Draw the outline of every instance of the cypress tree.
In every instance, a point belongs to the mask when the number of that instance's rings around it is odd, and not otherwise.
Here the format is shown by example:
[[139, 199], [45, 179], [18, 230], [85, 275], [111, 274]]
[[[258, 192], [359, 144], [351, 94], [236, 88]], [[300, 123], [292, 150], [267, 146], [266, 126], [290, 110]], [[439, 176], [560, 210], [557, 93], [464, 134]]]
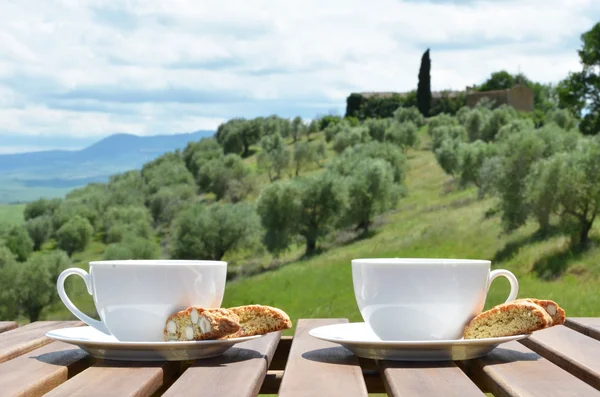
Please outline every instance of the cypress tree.
[[418, 108], [422, 114], [426, 117], [428, 116], [431, 104], [431, 100], [432, 96], [431, 91], [431, 78], [430, 74], [431, 64], [429, 49], [422, 56], [420, 68], [418, 77], [417, 98], [417, 104]]

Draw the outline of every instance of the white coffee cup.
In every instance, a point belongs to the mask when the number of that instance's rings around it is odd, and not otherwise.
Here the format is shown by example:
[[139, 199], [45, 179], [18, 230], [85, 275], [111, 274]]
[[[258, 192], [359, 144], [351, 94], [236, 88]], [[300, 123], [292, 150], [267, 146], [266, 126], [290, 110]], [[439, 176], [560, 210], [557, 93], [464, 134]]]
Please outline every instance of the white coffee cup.
[[453, 340], [462, 338], [465, 325], [483, 309], [489, 288], [493, 279], [499, 276], [505, 276], [510, 281], [511, 291], [506, 302], [514, 300], [518, 293], [518, 281], [512, 273], [506, 270], [490, 270], [491, 264], [488, 260], [394, 258], [396, 259], [352, 259], [352, 275], [355, 295], [362, 317], [381, 340], [412, 341]]
[[[80, 320], [106, 334], [113, 335], [118, 341], [137, 341], [152, 342], [163, 341], [163, 328], [169, 315], [193, 305], [214, 308], [221, 307], [226, 281], [227, 263], [219, 261], [181, 260], [117, 260], [89, 262], [89, 275], [84, 269], [70, 268], [63, 271], [57, 281], [58, 294], [67, 308]], [[64, 282], [67, 277], [74, 274], [84, 279], [88, 291], [92, 296], [101, 321], [93, 319], [76, 308], [66, 294], [64, 288]]]

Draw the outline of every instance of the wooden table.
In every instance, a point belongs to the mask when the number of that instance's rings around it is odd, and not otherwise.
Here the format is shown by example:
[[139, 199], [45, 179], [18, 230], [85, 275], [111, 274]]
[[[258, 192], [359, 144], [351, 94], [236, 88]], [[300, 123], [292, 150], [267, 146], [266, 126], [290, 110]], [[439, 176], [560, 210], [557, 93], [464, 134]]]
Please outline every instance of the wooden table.
[[376, 361], [359, 359], [340, 346], [311, 338], [307, 333], [312, 327], [348, 321], [344, 319], [299, 319], [294, 337], [283, 337], [278, 333], [237, 345], [221, 357], [193, 362], [136, 363], [95, 360], [77, 347], [49, 339], [43, 335], [49, 330], [82, 323], [49, 321], [33, 323], [17, 328], [15, 323], [0, 322], [0, 396], [189, 396], [255, 396], [259, 393], [286, 396], [366, 396], [370, 393], [380, 393], [392, 396], [483, 396], [486, 391], [498, 396], [600, 396], [600, 318], [570, 318], [566, 324], [539, 331], [526, 339], [501, 345], [485, 358], [461, 362], [418, 363]]

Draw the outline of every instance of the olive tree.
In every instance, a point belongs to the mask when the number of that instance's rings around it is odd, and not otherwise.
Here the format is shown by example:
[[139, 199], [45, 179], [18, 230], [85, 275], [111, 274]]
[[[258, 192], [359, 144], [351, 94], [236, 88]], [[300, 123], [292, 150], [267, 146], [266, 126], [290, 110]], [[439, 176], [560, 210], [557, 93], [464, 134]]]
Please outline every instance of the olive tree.
[[404, 179], [406, 171], [406, 158], [403, 152], [398, 146], [388, 142], [384, 143], [372, 141], [365, 144], [357, 145], [346, 150], [331, 163], [330, 168], [336, 173], [343, 176], [350, 176], [355, 168], [357, 163], [366, 158], [381, 159], [389, 163], [392, 170], [394, 183], [401, 183]]
[[262, 239], [264, 244], [268, 251], [277, 255], [287, 249], [292, 243], [298, 234], [299, 222], [301, 211], [301, 199], [300, 201], [301, 190], [299, 185], [290, 181], [279, 181], [268, 185], [262, 190], [257, 202], [257, 212], [260, 217], [261, 224], [265, 232]]
[[52, 220], [50, 215], [42, 215], [28, 220], [25, 225], [27, 229], [29, 235], [33, 243], [33, 251], [39, 251], [43, 243], [48, 239], [51, 234], [52, 230]]
[[57, 244], [58, 248], [66, 251], [69, 256], [78, 251], [83, 251], [90, 241], [93, 231], [93, 229], [88, 220], [80, 216], [76, 216], [64, 224], [56, 233]]
[[146, 198], [145, 195], [146, 188], [140, 170], [133, 170], [118, 174], [112, 175], [109, 179], [107, 190], [109, 197], [107, 207], [116, 206], [143, 206]]
[[472, 109], [466, 116], [465, 123], [464, 125], [467, 131], [468, 137], [471, 142], [481, 139], [482, 135], [483, 128], [486, 123], [486, 118], [487, 114], [483, 111], [478, 109]]
[[260, 222], [255, 210], [251, 205], [244, 203], [233, 204], [229, 203], [217, 203], [207, 207], [202, 204], [195, 204], [181, 213], [175, 220], [173, 245], [171, 251], [172, 258], [179, 259], [201, 259], [221, 260], [225, 254], [235, 250], [254, 246], [260, 226]]
[[104, 260], [116, 260], [139, 259], [155, 259], [160, 257], [160, 245], [152, 238], [145, 238], [137, 236], [134, 234], [125, 234], [118, 242], [110, 244], [107, 246], [103, 254]]
[[525, 223], [530, 213], [530, 208], [525, 197], [525, 180], [530, 171], [531, 165], [538, 160], [543, 157], [544, 147], [544, 141], [533, 131], [525, 131], [525, 132], [511, 135], [503, 144], [500, 149], [500, 153], [502, 157], [502, 172], [497, 181], [498, 184], [496, 188], [499, 197], [502, 223], [506, 231], [511, 231], [517, 229]]
[[458, 146], [458, 162], [457, 169], [459, 176], [459, 181], [461, 186], [464, 187], [470, 184], [474, 184], [476, 187], [481, 188], [483, 183], [480, 171], [483, 164], [487, 158], [490, 158], [496, 154], [496, 146], [492, 143], [487, 143], [477, 139], [475, 142], [469, 143], [463, 143]]
[[301, 170], [306, 168], [312, 163], [317, 162], [317, 152], [315, 146], [308, 142], [297, 142], [294, 146], [294, 150], [292, 162], [293, 167], [295, 176], [298, 177]]
[[383, 119], [371, 119], [367, 120], [364, 124], [368, 129], [369, 134], [373, 140], [380, 141], [378, 142], [383, 142], [385, 137], [385, 133], [392, 123], [393, 120], [389, 118]]
[[553, 211], [560, 215], [565, 225], [575, 224], [572, 241], [580, 247], [585, 247], [589, 240], [589, 233], [600, 210], [600, 143], [597, 137], [590, 139], [581, 139], [575, 150], [557, 153], [545, 160], [541, 160], [532, 167], [532, 171], [527, 180], [527, 187], [526, 191], [528, 202], [535, 205], [537, 211], [542, 211], [543, 216]]
[[300, 116], [296, 116], [293, 120], [290, 127], [290, 134], [292, 137], [294, 144], [299, 139], [304, 132], [305, 126], [301, 117]]
[[257, 209], [266, 232], [264, 239], [266, 247], [272, 252], [279, 252], [287, 248], [295, 236], [300, 236], [306, 241], [306, 256], [313, 255], [316, 251], [318, 240], [327, 235], [330, 231], [335, 229], [345, 213], [347, 206], [347, 190], [343, 179], [329, 171], [318, 175], [315, 175], [291, 182], [282, 182], [266, 187], [261, 194], [258, 202]]
[[9, 320], [14, 321], [18, 314], [17, 282], [19, 270], [22, 264], [17, 262], [15, 256], [9, 249], [2, 245], [0, 245], [0, 320]]
[[343, 152], [346, 148], [354, 146], [358, 144], [367, 142], [371, 139], [368, 130], [363, 127], [354, 127], [344, 131], [336, 135], [333, 140], [333, 148], [338, 154]]
[[16, 226], [11, 229], [5, 239], [5, 244], [8, 249], [15, 255], [17, 260], [21, 262], [25, 261], [31, 254], [33, 250], [34, 244], [25, 226]]
[[349, 205], [347, 216], [350, 223], [356, 225], [356, 229], [362, 229], [363, 234], [368, 234], [370, 226], [374, 216], [392, 208], [396, 203], [398, 197], [396, 187], [393, 181], [393, 172], [389, 163], [380, 159], [373, 159], [367, 158], [357, 163], [353, 173], [348, 180], [348, 191]]
[[571, 112], [567, 109], [556, 109], [548, 114], [547, 119], [548, 122], [554, 122], [563, 129], [568, 130], [576, 127], [576, 121]]
[[115, 243], [121, 241], [125, 235], [132, 235], [143, 238], [149, 239], [153, 236], [152, 223], [152, 216], [146, 207], [138, 206], [125, 206], [121, 207], [112, 207], [108, 209], [104, 216], [103, 227], [104, 243]]
[[445, 173], [453, 177], [455, 176], [458, 171], [459, 163], [459, 155], [458, 151], [461, 144], [461, 141], [457, 139], [447, 138], [441, 141], [441, 143], [438, 148], [434, 151], [435, 157], [438, 163]]
[[319, 124], [318, 120], [314, 119], [313, 119], [304, 129], [306, 137], [308, 142], [310, 139], [311, 134], [316, 133], [319, 131]]
[[429, 134], [433, 136], [432, 134], [435, 129], [441, 126], [456, 126], [459, 124], [457, 119], [448, 114], [444, 113], [440, 113], [440, 114], [435, 116], [428, 119], [427, 126]]
[[196, 178], [198, 171], [202, 166], [203, 164], [212, 159], [221, 157], [224, 155], [222, 146], [213, 138], [204, 138], [198, 141], [188, 143], [183, 152], [183, 157], [185, 165], [192, 175]]
[[417, 126], [411, 120], [406, 122], [398, 123], [397, 122], [391, 123], [389, 127], [385, 130], [384, 137], [384, 141], [391, 142], [399, 146], [405, 150], [411, 147], [415, 147], [418, 143], [418, 131]]
[[233, 153], [245, 157], [250, 156], [250, 146], [258, 142], [262, 134], [262, 120], [248, 120], [237, 118], [228, 121], [220, 125], [217, 130], [216, 137], [217, 142], [222, 146], [225, 153]]
[[464, 126], [456, 125], [442, 125], [431, 130], [430, 134], [432, 138], [432, 142], [431, 147], [434, 152], [441, 147], [443, 141], [448, 140], [453, 140], [457, 142], [467, 142], [467, 131]]
[[21, 265], [18, 273], [17, 282], [17, 288], [15, 288], [18, 304], [20, 308], [28, 318], [31, 323], [39, 320], [41, 311], [51, 303], [53, 294], [55, 293], [55, 285], [51, 281], [51, 276], [43, 256], [35, 256]]
[[25, 220], [36, 218], [40, 216], [47, 215], [51, 216], [61, 203], [62, 199], [50, 199], [40, 198], [40, 199], [27, 203], [24, 210], [24, 216]]
[[492, 111], [485, 121], [483, 127], [480, 132], [480, 136], [479, 138], [485, 141], [493, 141], [502, 127], [510, 122], [510, 121], [519, 117], [518, 112], [514, 108], [504, 105], [502, 105]]
[[220, 200], [232, 196], [241, 199], [251, 192], [252, 186], [246, 182], [251, 175], [251, 170], [237, 154], [229, 154], [223, 157], [211, 160], [202, 166], [198, 172], [197, 181], [201, 191], [214, 193], [217, 199]]
[[394, 119], [399, 123], [411, 122], [418, 128], [422, 127], [425, 123], [425, 119], [422, 114], [417, 107], [413, 106], [411, 107], [401, 107], [396, 110], [393, 114]]
[[331, 230], [335, 229], [337, 223], [346, 211], [347, 203], [347, 190], [344, 182], [331, 173], [326, 172], [319, 175], [308, 177], [300, 182], [301, 186], [301, 210], [299, 222], [300, 234], [306, 239], [306, 255], [309, 256], [315, 253], [318, 240], [328, 234]]
[[273, 181], [281, 178], [282, 173], [286, 171], [290, 164], [290, 153], [286, 146], [285, 142], [279, 134], [262, 137], [260, 144], [262, 150], [257, 157], [257, 161], [259, 168], [267, 171], [270, 181]]

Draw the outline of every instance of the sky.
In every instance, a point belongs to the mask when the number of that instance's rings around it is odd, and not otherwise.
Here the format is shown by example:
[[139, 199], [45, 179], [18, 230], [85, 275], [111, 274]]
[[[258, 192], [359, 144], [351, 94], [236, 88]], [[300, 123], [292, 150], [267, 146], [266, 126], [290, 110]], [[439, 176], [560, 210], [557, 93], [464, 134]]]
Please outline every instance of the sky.
[[600, 0], [495, 0], [491, 1], [447, 0], [152, 0], [3, 0], [0, 4], [0, 153], [53, 149], [78, 149], [116, 132], [143, 135], [168, 134], [215, 129], [221, 122], [234, 117], [252, 117], [276, 114], [285, 117], [302, 116], [305, 120], [329, 113], [344, 114], [346, 97], [353, 91], [407, 91], [416, 88], [421, 54], [430, 47], [432, 90], [461, 89], [484, 81], [493, 71], [504, 69], [513, 73], [522, 72], [535, 81], [556, 83], [580, 67], [577, 52], [581, 45], [580, 35], [600, 20]]

